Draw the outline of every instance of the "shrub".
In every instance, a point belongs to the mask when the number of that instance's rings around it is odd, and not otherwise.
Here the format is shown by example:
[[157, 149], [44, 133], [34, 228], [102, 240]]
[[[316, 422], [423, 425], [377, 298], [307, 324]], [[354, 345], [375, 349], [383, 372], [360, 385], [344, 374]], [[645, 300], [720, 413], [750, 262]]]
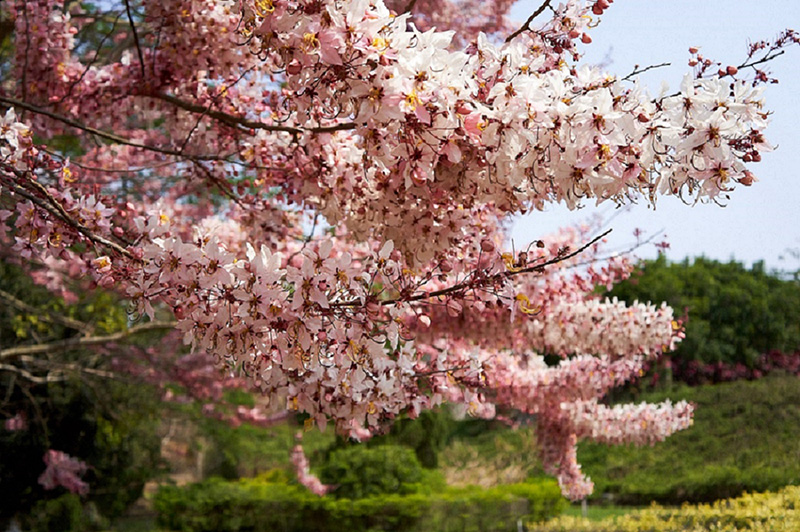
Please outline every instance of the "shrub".
[[32, 532], [83, 532], [93, 530], [100, 530], [106, 527], [107, 523], [97, 512], [92, 504], [84, 505], [78, 495], [68, 493], [55, 498], [40, 501], [34, 505], [30, 514], [23, 519], [22, 524], [25, 530]]
[[409, 494], [417, 491], [423, 478], [422, 467], [413, 450], [409, 448], [395, 445], [383, 445], [375, 447], [367, 447], [359, 445], [352, 445], [332, 452], [320, 470], [320, 479], [323, 483], [336, 486], [333, 492], [335, 497], [355, 499], [389, 493]]
[[483, 490], [479, 488], [445, 489], [439, 493], [380, 494], [357, 499], [317, 497], [299, 486], [263, 477], [232, 482], [215, 479], [185, 487], [163, 486], [154, 496], [154, 506], [158, 514], [158, 524], [167, 529], [185, 532], [220, 531], [280, 531], [285, 532], [323, 530], [333, 532], [387, 531], [408, 532], [472, 532], [516, 530], [518, 520], [538, 521], [560, 514], [565, 503], [555, 482], [549, 479]]

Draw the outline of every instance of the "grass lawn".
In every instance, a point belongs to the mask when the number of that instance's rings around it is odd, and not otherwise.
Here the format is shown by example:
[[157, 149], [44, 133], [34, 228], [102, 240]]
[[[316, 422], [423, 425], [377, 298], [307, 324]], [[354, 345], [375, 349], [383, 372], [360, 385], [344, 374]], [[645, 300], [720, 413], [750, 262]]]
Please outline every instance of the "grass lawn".
[[[638, 506], [595, 505], [587, 505], [587, 509], [586, 518], [592, 521], [598, 521], [619, 516], [623, 516], [635, 511], [642, 509], [644, 507]], [[573, 517], [583, 517], [582, 508], [580, 504], [571, 504], [563, 513], [563, 515]]]

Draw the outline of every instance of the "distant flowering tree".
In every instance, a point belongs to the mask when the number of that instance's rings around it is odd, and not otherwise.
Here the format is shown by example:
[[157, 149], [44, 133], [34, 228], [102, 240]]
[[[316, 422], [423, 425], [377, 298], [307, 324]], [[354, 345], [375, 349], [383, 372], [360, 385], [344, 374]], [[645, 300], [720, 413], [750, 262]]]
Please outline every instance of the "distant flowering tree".
[[[611, 0], [544, 2], [516, 32], [505, 17], [512, 1], [250, 0], [118, 0], [95, 3], [14, 0], [3, 5], [4, 32], [14, 38], [1, 52], [12, 60], [2, 71], [0, 103], [8, 109], [0, 125], [0, 209], [6, 258], [27, 265], [37, 279], [62, 296], [99, 286], [129, 298], [134, 314], [169, 319], [192, 349], [286, 408], [307, 413], [311, 423], [363, 439], [406, 412], [412, 416], [447, 400], [476, 415], [492, 416], [498, 406], [535, 414], [544, 463], [571, 499], [583, 498], [593, 489], [574, 458], [580, 437], [612, 443], [657, 441], [691, 424], [692, 407], [688, 403], [607, 407], [600, 401], [609, 389], [630, 379], [682, 336], [669, 307], [599, 300], [594, 287], [612, 285], [630, 274], [631, 265], [625, 257], [603, 258], [600, 237], [589, 228], [572, 229], [509, 252], [505, 247], [508, 216], [560, 203], [655, 201], [661, 195], [713, 202], [756, 180], [746, 165], [771, 148], [762, 134], [768, 120], [760, 85], [771, 80], [761, 66], [799, 38], [789, 30], [772, 42], [753, 43], [741, 65], [724, 67], [691, 51], [693, 70], [675, 93], [649, 94], [629, 75], [621, 78], [578, 63], [577, 40], [589, 44], [591, 30]], [[21, 372], [18, 350], [5, 350], [2, 371]], [[313, 485], [300, 450], [294, 460]], [[564, 357], [556, 366], [544, 364], [545, 353]], [[533, 20], [542, 14], [551, 18], [534, 29]]]

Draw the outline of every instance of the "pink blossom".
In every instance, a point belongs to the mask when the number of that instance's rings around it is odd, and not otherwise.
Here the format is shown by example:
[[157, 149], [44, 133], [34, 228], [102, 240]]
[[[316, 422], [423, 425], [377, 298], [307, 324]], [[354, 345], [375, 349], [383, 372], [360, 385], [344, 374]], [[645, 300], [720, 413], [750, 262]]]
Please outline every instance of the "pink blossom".
[[26, 417], [23, 412], [18, 412], [14, 417], [8, 418], [4, 421], [4, 426], [5, 430], [10, 431], [22, 431], [26, 430], [28, 425]]
[[90, 486], [79, 478], [87, 471], [88, 467], [85, 463], [61, 451], [50, 449], [45, 454], [43, 458], [46, 468], [37, 481], [48, 491], [60, 486], [65, 488], [71, 492], [83, 495], [87, 494]]

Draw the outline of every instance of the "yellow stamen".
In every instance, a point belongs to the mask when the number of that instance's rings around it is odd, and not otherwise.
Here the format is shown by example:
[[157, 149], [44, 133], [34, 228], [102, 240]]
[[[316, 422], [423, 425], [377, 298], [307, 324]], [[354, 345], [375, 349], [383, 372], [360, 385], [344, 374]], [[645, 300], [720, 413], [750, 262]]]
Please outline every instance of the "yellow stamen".
[[319, 39], [315, 33], [305, 33], [303, 37], [302, 45], [301, 47], [304, 52], [314, 51], [319, 49], [320, 45]]
[[412, 90], [407, 96], [406, 94], [405, 102], [413, 111], [417, 106], [422, 104], [422, 102], [419, 98], [415, 90]]

